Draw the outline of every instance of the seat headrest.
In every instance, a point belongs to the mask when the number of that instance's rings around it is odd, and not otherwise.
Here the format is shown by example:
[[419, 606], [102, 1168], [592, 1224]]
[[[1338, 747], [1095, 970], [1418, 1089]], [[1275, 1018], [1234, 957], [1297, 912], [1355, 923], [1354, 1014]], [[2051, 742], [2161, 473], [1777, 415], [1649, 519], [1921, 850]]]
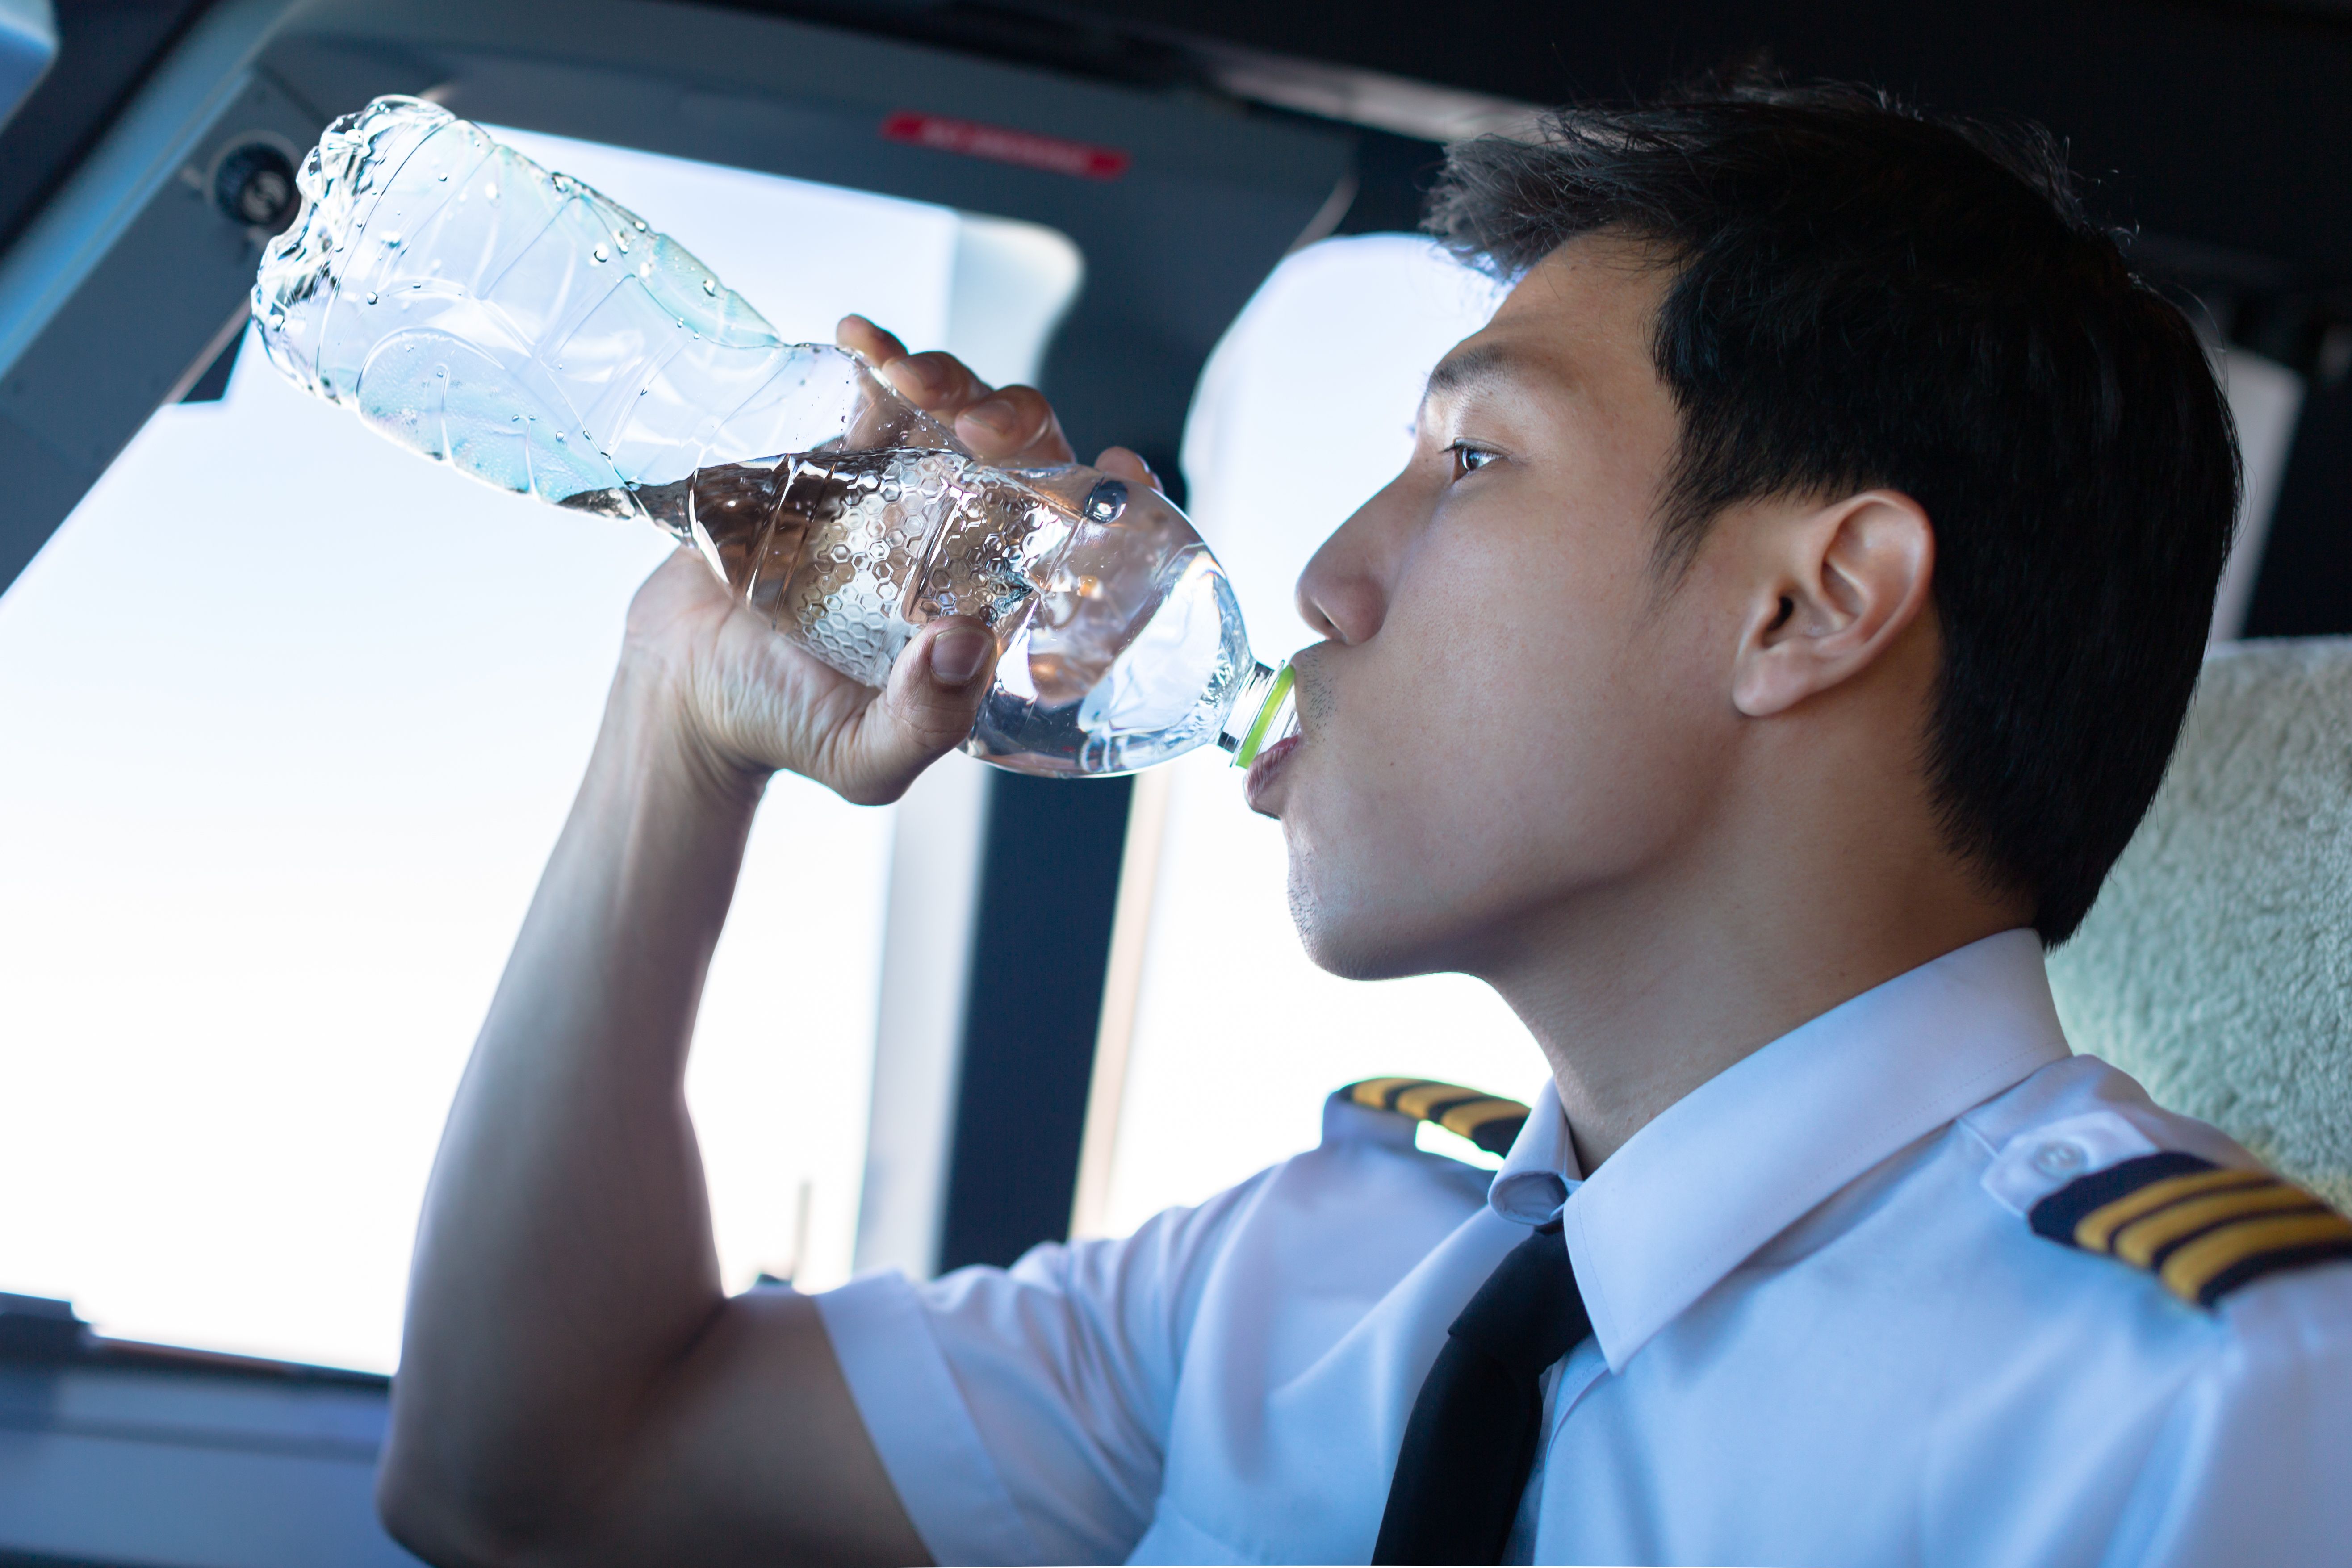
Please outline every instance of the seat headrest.
[[2138, 1079], [2161, 1105], [2218, 1125], [2288, 1178], [2352, 1209], [2352, 637], [2264, 641], [2226, 646], [2210, 653], [2166, 783], [2077, 935], [2050, 959], [2059, 1011], [2075, 1049], [2103, 1058]]

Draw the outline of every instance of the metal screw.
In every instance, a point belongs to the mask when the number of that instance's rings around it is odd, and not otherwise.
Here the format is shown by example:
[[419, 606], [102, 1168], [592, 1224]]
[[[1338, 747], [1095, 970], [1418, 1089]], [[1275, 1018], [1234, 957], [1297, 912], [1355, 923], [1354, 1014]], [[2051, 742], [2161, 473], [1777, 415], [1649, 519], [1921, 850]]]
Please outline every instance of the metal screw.
[[273, 233], [284, 228], [299, 210], [299, 199], [292, 163], [282, 151], [268, 142], [249, 142], [230, 152], [219, 163], [213, 186], [216, 205], [232, 220]]

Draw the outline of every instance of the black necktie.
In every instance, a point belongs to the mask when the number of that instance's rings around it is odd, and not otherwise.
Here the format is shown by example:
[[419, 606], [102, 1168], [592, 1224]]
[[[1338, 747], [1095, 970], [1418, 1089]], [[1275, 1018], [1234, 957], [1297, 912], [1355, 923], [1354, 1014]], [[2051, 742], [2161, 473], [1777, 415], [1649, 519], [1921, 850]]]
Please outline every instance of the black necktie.
[[1591, 1331], [1558, 1220], [1534, 1232], [1505, 1258], [1456, 1319], [1418, 1394], [1405, 1431], [1372, 1561], [1376, 1563], [1499, 1563], [1518, 1509], [1539, 1441], [1542, 1413], [1541, 1375]]

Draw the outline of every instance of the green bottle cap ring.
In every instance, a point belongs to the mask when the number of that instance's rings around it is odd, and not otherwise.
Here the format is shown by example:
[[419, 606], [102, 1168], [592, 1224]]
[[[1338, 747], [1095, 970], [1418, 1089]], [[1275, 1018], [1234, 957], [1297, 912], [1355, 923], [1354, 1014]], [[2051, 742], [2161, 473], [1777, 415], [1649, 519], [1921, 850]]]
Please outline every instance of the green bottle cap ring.
[[1286, 663], [1276, 674], [1255, 718], [1234, 755], [1234, 766], [1245, 769], [1252, 764], [1266, 737], [1266, 732], [1276, 714], [1290, 693], [1294, 678], [1293, 667]]

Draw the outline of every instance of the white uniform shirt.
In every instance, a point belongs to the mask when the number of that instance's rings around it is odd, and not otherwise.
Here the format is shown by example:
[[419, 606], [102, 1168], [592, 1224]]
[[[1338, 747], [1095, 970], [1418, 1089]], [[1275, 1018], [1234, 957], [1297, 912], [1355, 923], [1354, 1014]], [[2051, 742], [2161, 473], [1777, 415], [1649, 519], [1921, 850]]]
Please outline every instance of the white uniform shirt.
[[2249, 1165], [2246, 1152], [2211, 1128], [2161, 1111], [2122, 1073], [2066, 1049], [2032, 934], [2015, 931], [1970, 945], [1860, 995], [1768, 1046], [1675, 1104], [1580, 1183], [1561, 1110], [1547, 1090], [1496, 1176], [1415, 1148], [1408, 1121], [1334, 1100], [1321, 1144], [1192, 1209], [1165, 1213], [1126, 1239], [1037, 1247], [1009, 1270], [967, 1269], [924, 1286], [880, 1274], [817, 1299], [858, 1408], [916, 1528], [939, 1562], [1364, 1562], [1372, 1549], [1407, 1415], [1451, 1321], [1527, 1228], [1558, 1213], [1595, 1331], [1549, 1378], [1545, 1435], [1512, 1548], [1541, 1563], [2074, 1564], [2352, 1563], [2352, 1265], [2272, 1275], [2205, 1310], [2184, 1306], [2143, 1271], [2034, 1236], [2021, 1211], [2075, 1175], [2161, 1148]]

